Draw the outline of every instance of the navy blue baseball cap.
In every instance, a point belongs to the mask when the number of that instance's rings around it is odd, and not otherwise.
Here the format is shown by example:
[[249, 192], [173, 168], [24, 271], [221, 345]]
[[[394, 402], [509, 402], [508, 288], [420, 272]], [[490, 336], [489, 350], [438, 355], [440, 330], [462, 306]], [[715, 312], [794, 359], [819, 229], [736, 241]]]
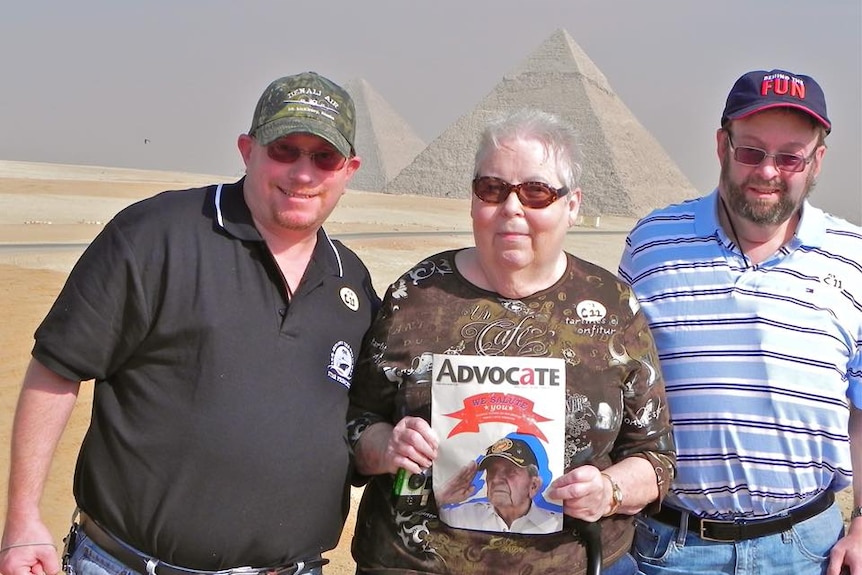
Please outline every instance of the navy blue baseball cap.
[[739, 119], [767, 109], [779, 107], [789, 107], [801, 110], [809, 114], [824, 126], [827, 134], [831, 132], [831, 123], [828, 118], [824, 93], [815, 80], [808, 76], [775, 69], [770, 71], [759, 70], [746, 73], [737, 80], [729, 93], [721, 120], [722, 127], [729, 121]]

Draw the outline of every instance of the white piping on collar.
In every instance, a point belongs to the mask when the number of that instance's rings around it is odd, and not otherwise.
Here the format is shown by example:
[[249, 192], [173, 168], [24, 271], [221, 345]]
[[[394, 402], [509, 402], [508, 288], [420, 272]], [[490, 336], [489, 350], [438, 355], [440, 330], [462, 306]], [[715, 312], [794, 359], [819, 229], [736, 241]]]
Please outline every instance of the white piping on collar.
[[[216, 190], [214, 199], [215, 201], [216, 217], [220, 227], [225, 228], [221, 204], [221, 196], [223, 183], [219, 183]], [[344, 273], [343, 266], [340, 254], [338, 250], [324, 229], [323, 233], [334, 254], [338, 264], [339, 277], [344, 278]]]
[[343, 278], [344, 272], [341, 258], [339, 253], [336, 247], [324, 229], [323, 231], [324, 235], [326, 239], [333, 251], [335, 255], [336, 259], [338, 263], [339, 277]]
[[215, 195], [215, 203], [216, 215], [219, 226], [224, 229], [224, 223], [222, 211], [220, 203], [221, 197], [221, 193], [223, 184], [219, 183], [216, 190]]

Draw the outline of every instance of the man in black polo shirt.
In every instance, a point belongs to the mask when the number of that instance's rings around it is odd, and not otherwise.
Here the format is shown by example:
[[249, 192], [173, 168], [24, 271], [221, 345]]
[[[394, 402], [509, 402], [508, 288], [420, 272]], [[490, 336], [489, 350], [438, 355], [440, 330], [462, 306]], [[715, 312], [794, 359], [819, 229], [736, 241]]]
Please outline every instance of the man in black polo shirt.
[[84, 253], [39, 329], [15, 416], [8, 508], [0, 555], [2, 575], [54, 575], [61, 567], [38, 508], [54, 449], [67, 423], [81, 382], [96, 380], [92, 420], [78, 459], [73, 488], [81, 518], [70, 533], [66, 568], [77, 573], [181, 575], [226, 570], [240, 572], [321, 573], [321, 553], [335, 547], [347, 512], [350, 467], [344, 417], [356, 353], [379, 303], [366, 268], [354, 253], [326, 235], [322, 227], [361, 161], [354, 153], [355, 111], [348, 93], [327, 79], [310, 72], [275, 80], [257, 104], [249, 134], [239, 135], [238, 146], [246, 167], [246, 177], [235, 183], [161, 194], [128, 207], [115, 217]]

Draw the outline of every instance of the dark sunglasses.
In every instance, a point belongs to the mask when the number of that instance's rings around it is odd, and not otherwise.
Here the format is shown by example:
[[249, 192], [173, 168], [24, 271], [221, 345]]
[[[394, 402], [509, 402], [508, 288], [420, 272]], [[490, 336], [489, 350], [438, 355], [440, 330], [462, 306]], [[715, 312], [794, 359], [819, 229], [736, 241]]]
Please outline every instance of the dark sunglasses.
[[287, 144], [277, 140], [266, 146], [268, 156], [274, 161], [282, 163], [294, 163], [302, 156], [308, 156], [318, 169], [326, 171], [336, 171], [342, 169], [347, 159], [338, 152], [334, 150], [324, 150], [309, 152], [292, 145]]
[[771, 154], [761, 149], [748, 146], [735, 146], [732, 141], [732, 135], [728, 130], [727, 134], [729, 146], [733, 152], [733, 156], [736, 161], [744, 165], [751, 166], [759, 166], [766, 158], [771, 157], [777, 169], [787, 172], [801, 172], [813, 159], [816, 149], [807, 158], [801, 155], [788, 153], [781, 153]]
[[566, 187], [556, 189], [542, 182], [525, 182], [518, 184], [511, 184], [499, 178], [484, 176], [480, 176], [473, 179], [472, 186], [474, 194], [481, 200], [488, 203], [497, 204], [503, 203], [512, 192], [516, 193], [520, 202], [524, 207], [541, 209], [549, 206], [561, 197], [565, 196], [570, 190]]

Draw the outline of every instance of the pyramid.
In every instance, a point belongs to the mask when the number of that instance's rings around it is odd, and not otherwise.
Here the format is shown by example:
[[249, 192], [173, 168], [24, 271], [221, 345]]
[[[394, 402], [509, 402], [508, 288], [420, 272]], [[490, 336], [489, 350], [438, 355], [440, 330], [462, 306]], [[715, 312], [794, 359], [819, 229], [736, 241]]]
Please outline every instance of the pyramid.
[[352, 179], [349, 185], [352, 189], [378, 192], [420, 153], [425, 147], [425, 142], [420, 139], [409, 125], [371, 86], [368, 82], [360, 78], [346, 83], [345, 88], [354, 100], [356, 111], [356, 151], [362, 160], [361, 166]]
[[555, 114], [572, 124], [578, 133], [583, 152], [581, 187], [583, 193], [582, 216], [613, 215], [641, 218], [652, 209], [697, 196], [698, 192], [669, 157], [658, 142], [639, 122], [615, 93], [602, 73], [564, 29], [555, 32], [531, 55], [509, 74], [470, 112], [460, 118], [436, 139], [382, 190], [387, 193], [469, 198], [475, 152], [480, 132], [493, 116], [525, 107], [533, 107]]

